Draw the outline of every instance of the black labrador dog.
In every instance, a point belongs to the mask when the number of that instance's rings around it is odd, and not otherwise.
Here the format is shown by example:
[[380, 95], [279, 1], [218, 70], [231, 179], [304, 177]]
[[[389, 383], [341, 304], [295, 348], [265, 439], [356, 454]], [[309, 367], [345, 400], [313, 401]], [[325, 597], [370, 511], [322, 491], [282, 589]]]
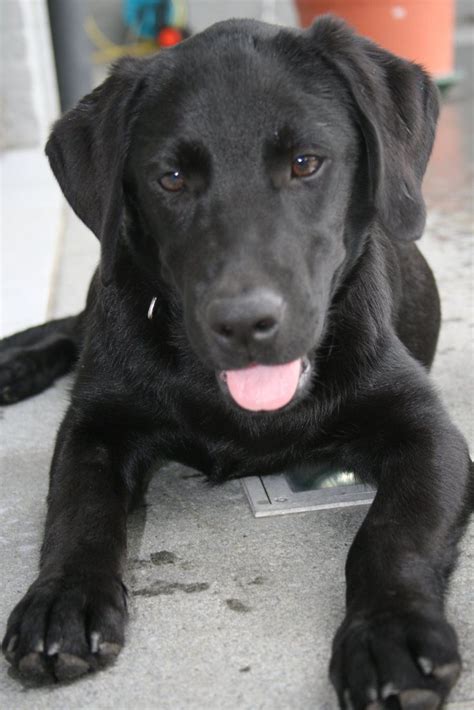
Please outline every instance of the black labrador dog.
[[121, 579], [125, 556], [127, 511], [143, 496], [154, 461], [172, 459], [202, 470], [214, 482], [310, 461], [353, 471], [378, 487], [376, 496], [347, 559], [347, 615], [335, 637], [330, 672], [342, 708], [439, 708], [461, 671], [456, 636], [444, 615], [444, 596], [459, 542], [473, 503], [468, 447], [437, 396], [426, 372], [434, 357], [440, 319], [438, 295], [431, 271], [412, 241], [421, 236], [426, 218], [420, 185], [433, 143], [438, 112], [437, 91], [422, 68], [392, 55], [327, 16], [305, 32], [248, 21], [226, 21], [152, 58], [121, 60], [105, 82], [56, 123], [45, 151], [68, 202], [101, 241], [100, 268], [93, 278], [84, 313], [9, 337], [2, 343], [2, 402], [9, 403], [37, 393], [77, 363], [77, 376], [53, 457], [46, 526], [39, 576], [10, 615], [3, 647], [6, 657], [24, 674], [69, 679], [97, 667], [117, 655], [124, 641], [127, 595]]

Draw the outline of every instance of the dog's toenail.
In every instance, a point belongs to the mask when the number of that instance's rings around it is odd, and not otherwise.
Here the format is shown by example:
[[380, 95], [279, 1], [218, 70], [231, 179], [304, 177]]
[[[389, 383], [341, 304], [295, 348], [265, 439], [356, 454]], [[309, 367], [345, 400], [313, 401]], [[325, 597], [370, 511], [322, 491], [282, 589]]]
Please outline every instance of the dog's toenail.
[[5, 649], [4, 654], [6, 658], [12, 665], [15, 661], [15, 650], [17, 646], [18, 636], [17, 634], [10, 639], [6, 648]]
[[367, 698], [372, 702], [378, 700], [378, 693], [376, 689], [370, 686], [367, 690]]
[[425, 657], [420, 657], [416, 660], [418, 660], [418, 664], [420, 668], [425, 675], [429, 675], [432, 673], [433, 669], [433, 662], [429, 659]]
[[59, 652], [60, 648], [60, 643], [56, 642], [50, 645], [47, 650], [47, 655], [50, 656], [55, 655]]
[[98, 651], [101, 656], [110, 657], [114, 657], [118, 655], [121, 651], [121, 647], [119, 644], [107, 642], [100, 643]]
[[93, 631], [90, 635], [90, 642], [91, 652], [96, 654], [99, 650], [99, 643], [101, 636], [99, 632]]
[[396, 695], [398, 695], [399, 691], [396, 687], [392, 682], [389, 682], [384, 685], [381, 690], [381, 696], [383, 700], [385, 700], [391, 696]]
[[3, 399], [5, 403], [9, 403], [10, 402], [12, 398], [11, 393], [11, 387], [7, 386], [8, 387], [4, 387], [1, 393]]
[[351, 697], [349, 689], [345, 689], [343, 693], [344, 705], [344, 710], [354, 710], [354, 708]]
[[9, 642], [6, 649], [6, 654], [11, 653], [15, 650], [17, 643], [18, 639], [18, 635], [14, 635], [9, 641]]
[[35, 651], [38, 653], [43, 653], [44, 651], [44, 642], [41, 638], [40, 640], [38, 640], [34, 647], [34, 651]]

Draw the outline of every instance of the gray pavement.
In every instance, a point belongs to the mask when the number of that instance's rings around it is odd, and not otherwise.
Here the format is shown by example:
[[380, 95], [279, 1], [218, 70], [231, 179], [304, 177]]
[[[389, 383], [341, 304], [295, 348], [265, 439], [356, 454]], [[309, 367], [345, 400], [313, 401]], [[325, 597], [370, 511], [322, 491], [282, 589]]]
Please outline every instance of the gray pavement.
[[[131, 614], [126, 647], [113, 668], [70, 685], [31, 688], [18, 681], [6, 664], [0, 665], [0, 707], [6, 709], [157, 708], [161, 710], [307, 710], [333, 710], [337, 705], [326, 676], [331, 640], [344, 611], [344, 563], [348, 548], [367, 510], [362, 508], [325, 511], [254, 520], [238, 480], [212, 488], [195, 472], [173, 464], [153, 479], [146, 506], [131, 516], [127, 580], [131, 593]], [[438, 140], [425, 186], [430, 213], [427, 233], [421, 244], [437, 275], [443, 302], [443, 328], [433, 376], [451, 412], [474, 449], [472, 397], [473, 371], [472, 160], [466, 147], [472, 136], [472, 104], [467, 82], [451, 96], [443, 111]], [[4, 410], [1, 424], [2, 452], [0, 618], [2, 622], [35, 576], [42, 524], [44, 519], [48, 469], [56, 429], [66, 406], [71, 379], [66, 378], [44, 394]], [[474, 709], [474, 529], [472, 525], [463, 542], [463, 552], [449, 598], [449, 615], [459, 631], [465, 670], [447, 706], [452, 709]], [[53, 314], [79, 309], [97, 248], [84, 228], [69, 215], [52, 306]]]

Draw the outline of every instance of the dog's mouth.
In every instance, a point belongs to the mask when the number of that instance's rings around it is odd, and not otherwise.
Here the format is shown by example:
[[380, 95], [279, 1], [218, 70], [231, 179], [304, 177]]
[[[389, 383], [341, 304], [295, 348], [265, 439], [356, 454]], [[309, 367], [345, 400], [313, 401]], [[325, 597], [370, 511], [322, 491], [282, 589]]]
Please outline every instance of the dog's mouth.
[[243, 369], [221, 371], [218, 376], [221, 384], [229, 394], [234, 403], [244, 410], [255, 412], [270, 412], [279, 410], [288, 405], [295, 400], [297, 394], [303, 390], [309, 379], [311, 369], [309, 360], [306, 356], [285, 364], [271, 365], [253, 364]]

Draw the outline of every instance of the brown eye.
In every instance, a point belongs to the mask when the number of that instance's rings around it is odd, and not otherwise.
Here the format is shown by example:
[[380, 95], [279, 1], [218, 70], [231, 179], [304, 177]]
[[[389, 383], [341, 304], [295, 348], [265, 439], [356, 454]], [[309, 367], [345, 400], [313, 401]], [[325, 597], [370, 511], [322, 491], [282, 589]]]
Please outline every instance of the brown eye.
[[159, 183], [165, 190], [173, 192], [177, 192], [183, 189], [185, 182], [184, 177], [181, 172], [177, 171], [173, 171], [165, 174], [159, 179]]
[[321, 159], [314, 155], [300, 155], [293, 159], [292, 164], [292, 177], [302, 178], [310, 176], [317, 172], [322, 162]]

